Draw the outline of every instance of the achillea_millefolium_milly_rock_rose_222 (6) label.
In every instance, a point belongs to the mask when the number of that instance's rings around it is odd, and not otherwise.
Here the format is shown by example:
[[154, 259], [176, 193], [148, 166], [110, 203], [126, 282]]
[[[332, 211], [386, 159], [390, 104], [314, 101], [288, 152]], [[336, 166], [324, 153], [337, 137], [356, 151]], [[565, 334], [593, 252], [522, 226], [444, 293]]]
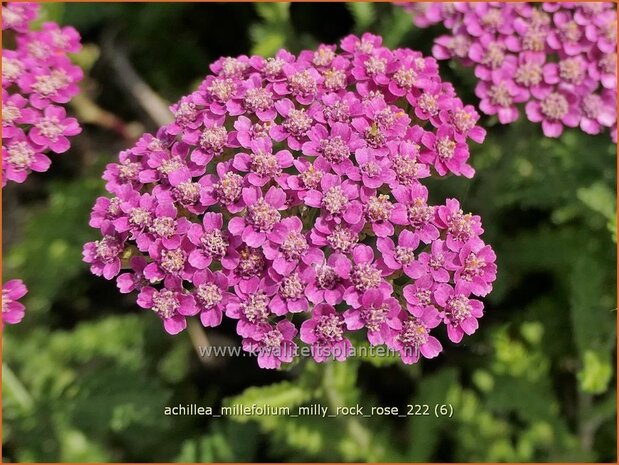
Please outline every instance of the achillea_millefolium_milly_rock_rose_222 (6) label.
[[9, 182], [23, 183], [32, 171], [43, 172], [49, 169], [51, 161], [47, 154], [64, 154], [71, 146], [69, 138], [80, 133], [81, 129], [76, 119], [68, 116], [64, 107], [79, 91], [78, 83], [84, 77], [81, 68], [70, 61], [69, 54], [78, 52], [81, 48], [80, 37], [76, 30], [70, 26], [62, 27], [53, 22], [44, 22], [39, 29], [34, 30], [31, 23], [39, 16], [39, 5], [32, 3], [8, 3], [2, 5], [2, 23], [3, 35], [6, 39], [2, 51], [2, 173], [3, 187]]
[[185, 330], [188, 318], [197, 317], [205, 327], [217, 327], [225, 317], [234, 320], [244, 348], [257, 354], [260, 367], [276, 368], [292, 359], [297, 347], [308, 345], [315, 360], [344, 359], [351, 353], [353, 342], [367, 338], [370, 345], [382, 345], [399, 352], [405, 364], [436, 356], [442, 351], [441, 336], [456, 342], [476, 330], [484, 309], [480, 298], [488, 294], [496, 277], [495, 254], [480, 238], [483, 231], [480, 217], [464, 210], [457, 198], [440, 205], [430, 205], [424, 178], [450, 175], [473, 177], [474, 170], [469, 163], [469, 139], [481, 144], [485, 136], [473, 107], [462, 103], [451, 84], [440, 79], [436, 60], [409, 49], [390, 50], [382, 45], [382, 38], [368, 33], [344, 38], [338, 46], [326, 45], [294, 55], [282, 49], [272, 59], [255, 56], [224, 57], [216, 61], [198, 89], [171, 107], [175, 120], [153, 135], [147, 134], [107, 166], [103, 175], [109, 195], [96, 200], [89, 224], [100, 231], [102, 237], [85, 245], [83, 255], [94, 274], [116, 280], [121, 293], [135, 292], [138, 305], [155, 313], [171, 335]]
[[431, 3], [401, 4], [413, 13], [415, 24], [421, 28], [441, 23], [450, 32], [435, 39], [433, 54], [437, 59], [456, 59], [465, 66], [473, 67], [475, 76], [479, 79], [475, 91], [480, 100], [479, 110], [489, 115], [496, 115], [500, 123], [508, 124], [518, 119], [522, 107], [528, 120], [540, 124], [546, 137], [560, 137], [565, 127], [573, 128], [578, 127], [587, 134], [598, 134], [610, 129], [612, 139], [616, 143], [617, 74], [617, 17], [616, 4], [607, 2], [501, 3], [497, 2], [459, 3]]

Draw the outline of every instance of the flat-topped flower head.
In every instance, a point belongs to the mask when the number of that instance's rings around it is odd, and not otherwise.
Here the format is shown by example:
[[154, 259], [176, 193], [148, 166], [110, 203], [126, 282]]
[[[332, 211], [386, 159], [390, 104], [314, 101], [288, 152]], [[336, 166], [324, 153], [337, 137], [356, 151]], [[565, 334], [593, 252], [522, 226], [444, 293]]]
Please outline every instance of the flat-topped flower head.
[[474, 67], [475, 76], [479, 79], [475, 92], [480, 99], [479, 109], [487, 115], [496, 115], [500, 123], [509, 124], [517, 120], [524, 105], [526, 117], [532, 122], [541, 123], [543, 132], [548, 137], [560, 137], [564, 126], [572, 128], [579, 127], [586, 133], [598, 134], [616, 125], [616, 111], [604, 110], [602, 120], [581, 110], [592, 103], [591, 94], [608, 90], [609, 107], [616, 109], [617, 94], [616, 55], [617, 22], [616, 7], [613, 3], [538, 3], [528, 2], [517, 4], [456, 3], [444, 2], [426, 8], [425, 4], [402, 4], [404, 8], [412, 12], [416, 24], [421, 28], [440, 23], [450, 32], [435, 39], [433, 54], [437, 59], [456, 59], [464, 65]]
[[[378, 36], [345, 37], [339, 46], [324, 44], [294, 55], [282, 49], [272, 59], [258, 56], [222, 57], [211, 65], [211, 72], [194, 91], [171, 106], [173, 122], [142, 138], [107, 167], [103, 177], [110, 196], [97, 199], [89, 225], [101, 231], [101, 238], [86, 245], [84, 256], [94, 273], [116, 281], [121, 293], [138, 292], [141, 307], [151, 308], [162, 318], [168, 333], [184, 330], [187, 316], [198, 316], [203, 327], [215, 327], [232, 318], [245, 350], [257, 356], [259, 367], [276, 368], [293, 360], [297, 343], [310, 344], [314, 361], [345, 360], [353, 349], [348, 334], [358, 331], [373, 345], [384, 345], [399, 352], [406, 364], [437, 355], [441, 347], [429, 333], [435, 322], [454, 326], [447, 301], [441, 306], [434, 296], [438, 284], [457, 286], [461, 294], [481, 296], [490, 292], [496, 273], [493, 251], [478, 238], [482, 232], [478, 216], [464, 214], [451, 198], [445, 205], [433, 205], [424, 179], [434, 176], [473, 176], [468, 142], [482, 143], [486, 132], [478, 125], [479, 113], [458, 98], [452, 85], [441, 80], [436, 60], [409, 49], [389, 50]], [[62, 114], [50, 114], [35, 142], [23, 147], [34, 153], [67, 135], [71, 125]], [[607, 94], [594, 93], [588, 107], [591, 129], [607, 120]], [[6, 115], [10, 121], [31, 121], [26, 102], [17, 98], [7, 99]], [[511, 42], [500, 41], [487, 69], [498, 76], [500, 51], [508, 64]], [[8, 54], [6, 70], [12, 80], [19, 80], [20, 58]], [[496, 31], [506, 31], [503, 16], [489, 10], [485, 21]], [[543, 92], [532, 84], [526, 91], [543, 98]]]
[[39, 15], [39, 6], [32, 3], [8, 3], [2, 6], [3, 18], [3, 30], [8, 40], [2, 52], [2, 107], [3, 129], [2, 133], [3, 163], [3, 186], [9, 181], [22, 183], [32, 171], [43, 172], [49, 169], [52, 161], [43, 154], [51, 152], [59, 155], [70, 149], [70, 138], [80, 133], [81, 129], [75, 118], [67, 118], [63, 105], [69, 102], [79, 91], [78, 84], [83, 76], [81, 69], [71, 63], [67, 53], [77, 53], [81, 48], [79, 34], [71, 27], [62, 28], [51, 22], [44, 23], [39, 31], [34, 29], [32, 23]]

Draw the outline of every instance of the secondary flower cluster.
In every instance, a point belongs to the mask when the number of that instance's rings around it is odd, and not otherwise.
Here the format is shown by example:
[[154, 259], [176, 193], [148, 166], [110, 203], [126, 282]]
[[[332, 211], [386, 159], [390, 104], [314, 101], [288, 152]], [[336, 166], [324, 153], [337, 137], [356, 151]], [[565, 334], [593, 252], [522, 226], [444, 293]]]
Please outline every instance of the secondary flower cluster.
[[55, 22], [45, 22], [40, 30], [31, 30], [31, 21], [37, 17], [39, 5], [30, 3], [8, 3], [2, 7], [2, 28], [11, 34], [6, 36], [15, 44], [14, 48], [3, 46], [2, 55], [2, 180], [4, 187], [8, 181], [23, 183], [31, 171], [45, 172], [52, 162], [45, 154], [51, 152], [58, 154], [66, 152], [70, 146], [69, 137], [79, 134], [81, 130], [76, 119], [67, 117], [64, 106], [79, 91], [77, 83], [82, 79], [83, 74], [80, 68], [72, 64], [67, 54], [78, 52], [81, 48], [79, 34], [71, 27], [60, 28]]
[[400, 352], [405, 363], [436, 356], [443, 348], [431, 332], [443, 322], [452, 342], [474, 332], [483, 307], [476, 297], [488, 294], [496, 273], [494, 252], [478, 238], [482, 231], [480, 217], [463, 212], [457, 199], [435, 206], [428, 204], [428, 190], [419, 182], [432, 174], [473, 176], [467, 141], [483, 142], [485, 131], [476, 125], [479, 116], [472, 107], [463, 105], [451, 85], [440, 80], [436, 61], [408, 49], [388, 50], [377, 35], [343, 38], [340, 49], [327, 44], [295, 56], [282, 49], [273, 59], [256, 56], [224, 57], [215, 62], [200, 88], [171, 107], [176, 120], [153, 135], [145, 134], [132, 149], [121, 152], [117, 162], [109, 164], [103, 176], [110, 196], [97, 199], [89, 225], [100, 230], [103, 237], [84, 246], [84, 258], [94, 274], [116, 280], [121, 293], [138, 292], [137, 305], [156, 312], [168, 332], [175, 335], [186, 327], [186, 318], [197, 314], [205, 327], [216, 327], [225, 316], [235, 320], [245, 349], [257, 353], [260, 367], [275, 368], [292, 359], [298, 332], [301, 341], [311, 346], [314, 360], [345, 359], [351, 349], [350, 334], [363, 329], [371, 345], [384, 344]]
[[3, 323], [12, 324], [17, 324], [23, 319], [25, 312], [25, 306], [17, 301], [22, 298], [27, 292], [27, 288], [21, 280], [17, 279], [7, 281], [3, 286], [2, 291], [2, 319]]
[[509, 124], [519, 118], [519, 104], [526, 102], [525, 113], [530, 121], [542, 124], [544, 134], [548, 137], [560, 137], [564, 127], [578, 127], [587, 134], [598, 134], [611, 127], [611, 136], [616, 143], [617, 59], [617, 12], [613, 3], [592, 2], [588, 3], [438, 3], [406, 4], [403, 6], [414, 13], [414, 21], [420, 28], [441, 23], [451, 34], [437, 37], [432, 54], [438, 59], [459, 59], [463, 64], [474, 67], [475, 76], [479, 79], [475, 92], [481, 101], [480, 110], [489, 115], [496, 115], [502, 124]]

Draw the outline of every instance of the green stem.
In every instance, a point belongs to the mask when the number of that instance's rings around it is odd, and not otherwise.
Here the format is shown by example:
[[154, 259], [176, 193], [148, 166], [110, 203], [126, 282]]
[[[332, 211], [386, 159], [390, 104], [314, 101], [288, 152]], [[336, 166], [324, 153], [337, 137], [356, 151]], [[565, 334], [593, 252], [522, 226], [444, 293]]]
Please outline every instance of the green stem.
[[[354, 439], [359, 448], [359, 456], [367, 457], [370, 447], [370, 436], [368, 431], [360, 422], [356, 417], [350, 416], [338, 417], [338, 420], [345, 422], [350, 437]], [[335, 385], [334, 372], [335, 362], [325, 363], [325, 368], [323, 380], [323, 384], [328, 402], [331, 410], [335, 412], [338, 407], [346, 406], [344, 400]]]

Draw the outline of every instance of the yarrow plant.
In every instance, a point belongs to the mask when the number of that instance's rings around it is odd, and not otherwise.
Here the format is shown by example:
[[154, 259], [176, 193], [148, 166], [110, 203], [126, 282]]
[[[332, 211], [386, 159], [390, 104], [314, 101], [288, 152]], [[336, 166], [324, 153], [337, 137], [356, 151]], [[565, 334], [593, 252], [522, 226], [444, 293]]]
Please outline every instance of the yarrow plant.
[[508, 124], [518, 119], [523, 103], [527, 119], [540, 124], [546, 137], [559, 137], [565, 127], [578, 127], [587, 134], [598, 134], [610, 128], [612, 140], [616, 143], [617, 67], [617, 19], [616, 6], [612, 3], [593, 2], [585, 3], [562, 2], [558, 3], [446, 3], [401, 4], [413, 14], [416, 25], [420, 27], [441, 24], [451, 32], [434, 40], [433, 55], [438, 59], [456, 59], [466, 66], [474, 67], [475, 76], [479, 79], [475, 92], [481, 101], [479, 107], [485, 114], [496, 115], [501, 124]]
[[406, 364], [437, 356], [442, 350], [435, 327], [446, 326], [448, 337], [455, 342], [474, 332], [484, 309], [478, 298], [489, 293], [496, 275], [495, 254], [480, 238], [483, 231], [479, 216], [464, 212], [455, 198], [442, 205], [430, 205], [423, 178], [452, 174], [472, 177], [468, 141], [482, 142], [486, 132], [476, 124], [479, 115], [457, 97], [452, 85], [440, 79], [436, 60], [409, 49], [388, 50], [377, 35], [345, 37], [339, 46], [323, 45], [295, 56], [282, 49], [273, 59], [256, 56], [223, 57], [211, 65], [212, 75], [208, 75], [197, 90], [171, 107], [175, 120], [153, 135], [147, 134], [106, 168], [103, 177], [110, 195], [96, 200], [89, 224], [101, 231], [101, 238], [85, 245], [83, 255], [93, 274], [116, 280], [121, 293], [136, 292], [138, 305], [157, 314], [169, 334], [180, 333], [194, 315], [208, 328], [220, 325], [224, 317], [236, 320], [244, 349], [257, 354], [260, 367], [274, 368], [291, 361], [300, 342], [309, 345], [315, 361], [347, 358], [354, 342], [366, 337], [371, 345], [385, 345], [399, 353]]
[[71, 63], [68, 54], [78, 52], [81, 48], [79, 35], [73, 27], [62, 27], [52, 22], [44, 22], [40, 30], [32, 30], [31, 23], [38, 15], [39, 5], [31, 3], [9, 3], [2, 6], [2, 26], [5, 42], [2, 52], [2, 176], [3, 187], [10, 180], [21, 184], [32, 171], [43, 172], [49, 169], [51, 162], [48, 153], [62, 154], [70, 148], [69, 138], [80, 133], [81, 129], [76, 119], [67, 116], [64, 106], [79, 91], [78, 82], [84, 77], [81, 68]]
[[12, 324], [17, 324], [23, 319], [25, 312], [25, 306], [17, 301], [26, 295], [27, 289], [23, 282], [17, 278], [4, 283], [2, 290], [2, 319], [3, 323]]

